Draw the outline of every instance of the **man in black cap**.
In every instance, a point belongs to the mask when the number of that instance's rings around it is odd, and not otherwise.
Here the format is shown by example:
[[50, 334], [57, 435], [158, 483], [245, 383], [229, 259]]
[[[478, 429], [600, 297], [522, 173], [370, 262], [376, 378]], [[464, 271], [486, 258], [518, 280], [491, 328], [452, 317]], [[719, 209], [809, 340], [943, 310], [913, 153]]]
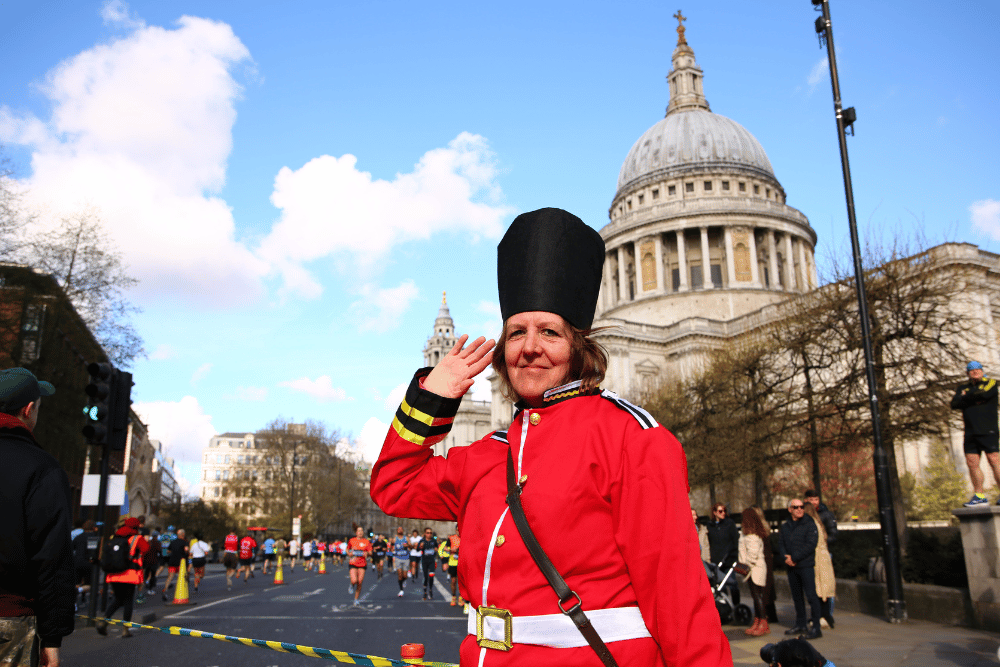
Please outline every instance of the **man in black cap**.
[[72, 632], [76, 592], [70, 534], [71, 528], [70, 492], [66, 475], [56, 460], [39, 446], [32, 433], [38, 419], [41, 398], [52, 395], [56, 390], [49, 382], [40, 382], [27, 368], [12, 368], [0, 372], [0, 490], [0, 636], [7, 640], [0, 643], [0, 664], [16, 666], [40, 665], [57, 666], [62, 638]]

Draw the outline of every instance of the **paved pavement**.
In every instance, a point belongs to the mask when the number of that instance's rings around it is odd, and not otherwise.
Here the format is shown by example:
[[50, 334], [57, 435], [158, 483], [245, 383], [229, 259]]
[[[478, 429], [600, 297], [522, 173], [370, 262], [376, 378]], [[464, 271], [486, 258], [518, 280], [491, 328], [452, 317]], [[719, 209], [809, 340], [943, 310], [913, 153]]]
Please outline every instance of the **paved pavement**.
[[[811, 642], [820, 653], [838, 667], [962, 667], [995, 666], [999, 664], [998, 651], [1000, 644], [1000, 634], [922, 621], [911, 621], [901, 624], [891, 624], [881, 619], [857, 613], [835, 612], [835, 630], [823, 630], [823, 637]], [[735, 665], [763, 665], [759, 655], [760, 648], [767, 644], [785, 639], [784, 631], [790, 627], [795, 614], [791, 605], [778, 603], [778, 619], [787, 619], [789, 624], [771, 626], [772, 634], [759, 638], [747, 638], [740, 629], [724, 626], [730, 640]]]
[[[286, 586], [276, 586], [259, 574], [248, 585], [238, 581], [231, 592], [226, 590], [224, 576], [218, 567], [212, 565], [199, 593], [190, 595], [197, 604], [185, 608], [162, 604], [157, 597], [136, 608], [133, 620], [140, 622], [145, 614], [156, 613], [155, 626], [177, 626], [239, 636], [280, 641], [398, 659], [401, 644], [416, 641], [427, 646], [427, 660], [450, 662], [457, 660], [459, 645], [466, 633], [465, 619], [458, 607], [451, 607], [440, 583], [438, 599], [424, 602], [418, 585], [408, 584], [404, 598], [398, 598], [394, 573], [379, 581], [369, 569], [360, 608], [351, 608], [346, 568], [331, 568], [327, 576], [285, 570]], [[836, 626], [813, 645], [838, 667], [922, 667], [929, 666], [958, 667], [1000, 664], [997, 656], [1000, 634], [917, 621], [894, 625], [874, 617], [841, 611], [836, 613]], [[64, 641], [63, 664], [69, 667], [92, 667], [139, 664], [149, 667], [289, 667], [325, 665], [316, 659], [227, 643], [219, 640], [172, 636], [151, 631], [135, 630], [136, 637], [122, 641], [118, 628], [110, 627], [108, 637], [97, 636], [95, 629], [81, 626]], [[763, 665], [758, 654], [764, 644], [783, 640], [787, 625], [772, 625], [772, 634], [762, 638], [748, 638], [739, 627], [725, 626], [736, 665]], [[790, 620], [795, 616], [790, 605], [778, 605], [779, 618]]]

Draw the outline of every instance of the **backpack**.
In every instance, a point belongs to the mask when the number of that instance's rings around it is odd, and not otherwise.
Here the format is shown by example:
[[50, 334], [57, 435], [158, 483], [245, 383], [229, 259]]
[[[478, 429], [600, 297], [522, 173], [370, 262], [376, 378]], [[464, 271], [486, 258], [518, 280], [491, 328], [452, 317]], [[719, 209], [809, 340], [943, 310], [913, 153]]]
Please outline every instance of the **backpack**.
[[119, 536], [115, 536], [106, 544], [101, 557], [101, 567], [104, 572], [110, 574], [114, 574], [124, 572], [131, 569], [138, 569], [133, 560], [131, 554], [133, 542], [131, 538], [127, 538]]

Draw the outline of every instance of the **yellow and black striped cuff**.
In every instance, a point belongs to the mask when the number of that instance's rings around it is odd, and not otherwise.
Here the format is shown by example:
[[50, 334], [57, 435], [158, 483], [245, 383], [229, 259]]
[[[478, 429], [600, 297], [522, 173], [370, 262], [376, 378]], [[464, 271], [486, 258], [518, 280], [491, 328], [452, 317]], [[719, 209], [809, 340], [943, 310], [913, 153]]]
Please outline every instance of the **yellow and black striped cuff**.
[[428, 375], [432, 369], [425, 368], [418, 370], [406, 391], [405, 397], [397, 411], [392, 422], [392, 427], [400, 437], [419, 446], [431, 446], [443, 440], [450, 430], [456, 413], [461, 403], [461, 398], [454, 399], [442, 397], [420, 387], [420, 380]]

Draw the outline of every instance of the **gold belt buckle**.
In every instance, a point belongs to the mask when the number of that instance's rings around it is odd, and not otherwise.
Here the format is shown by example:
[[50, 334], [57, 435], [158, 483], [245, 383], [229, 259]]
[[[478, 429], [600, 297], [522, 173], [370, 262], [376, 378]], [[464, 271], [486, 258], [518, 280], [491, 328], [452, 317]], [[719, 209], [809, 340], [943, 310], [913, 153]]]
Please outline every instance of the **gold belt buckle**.
[[[511, 650], [512, 646], [512, 616], [509, 610], [497, 608], [493, 606], [481, 606], [476, 609], [476, 630], [477, 642], [480, 647], [498, 650], [507, 651]], [[504, 624], [504, 641], [500, 641], [484, 638], [484, 617], [491, 617], [503, 620]]]

